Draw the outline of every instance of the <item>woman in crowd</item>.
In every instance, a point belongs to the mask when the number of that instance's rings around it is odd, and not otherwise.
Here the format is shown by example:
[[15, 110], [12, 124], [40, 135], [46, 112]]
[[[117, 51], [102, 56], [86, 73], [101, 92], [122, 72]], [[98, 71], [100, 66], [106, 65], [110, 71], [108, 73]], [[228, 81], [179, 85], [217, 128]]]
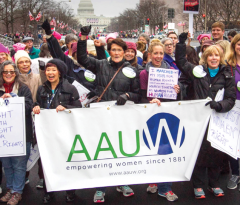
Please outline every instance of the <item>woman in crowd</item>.
[[[45, 72], [47, 80], [44, 84], [39, 87], [37, 93], [37, 100], [33, 109], [34, 114], [39, 114], [41, 108], [50, 109], [56, 109], [57, 112], [67, 109], [78, 108], [82, 108], [81, 103], [79, 100], [79, 95], [77, 89], [72, 85], [64, 77], [66, 73], [67, 69], [66, 64], [60, 60], [54, 59], [48, 62], [45, 69]], [[53, 192], [47, 192], [45, 184], [44, 182], [45, 194], [43, 201], [45, 203], [49, 203], [53, 196]], [[75, 198], [75, 191], [71, 190], [67, 191], [66, 200], [68, 202], [72, 202]]]
[[237, 32], [234, 30], [230, 30], [228, 33], [228, 39], [230, 43], [236, 34], [237, 36]]
[[0, 197], [0, 202], [6, 203], [9, 205], [16, 205], [22, 198], [23, 189], [25, 184], [25, 178], [27, 163], [30, 153], [30, 148], [32, 140], [32, 122], [31, 113], [33, 102], [31, 93], [28, 87], [21, 82], [19, 78], [19, 72], [15, 64], [11, 61], [6, 61], [0, 65], [0, 70], [1, 74], [0, 79], [0, 94], [1, 98], [10, 98], [13, 96], [24, 97], [25, 101], [25, 110], [26, 132], [26, 155], [22, 156], [9, 157], [5, 157], [1, 158], [4, 169], [6, 179], [6, 183], [7, 191], [4, 196]]
[[200, 59], [203, 53], [206, 49], [207, 48], [212, 45], [214, 45], [214, 41], [210, 40], [205, 40], [201, 47], [200, 52], [198, 55], [198, 56]]
[[[9, 48], [7, 48], [2, 44], [0, 42], [0, 65], [4, 62], [8, 60], [9, 61], [13, 60], [12, 59], [10, 55], [10, 53], [8, 49]], [[1, 185], [2, 179], [2, 166], [1, 157], [0, 160], [0, 193], [2, 193]]]
[[139, 35], [138, 41], [141, 41], [146, 44], [146, 51], [148, 49], [150, 42], [150, 38], [147, 34], [143, 33]]
[[199, 40], [200, 46], [196, 47], [196, 51], [198, 56], [199, 56], [199, 54], [201, 51], [201, 49], [203, 45], [206, 40], [211, 40], [211, 34], [200, 34], [197, 38], [198, 42]]
[[[234, 75], [235, 80], [236, 94], [236, 99], [239, 100], [240, 100], [240, 56], [240, 34], [236, 34], [238, 35], [235, 35], [231, 42], [229, 55], [227, 57], [227, 63], [232, 67]], [[233, 189], [237, 188], [237, 184], [240, 182], [239, 171], [239, 161], [229, 156], [229, 160], [232, 173], [232, 175], [227, 185], [228, 190], [229, 189]]]
[[[74, 37], [72, 41], [69, 41], [68, 43], [68, 39], [70, 40], [71, 35], [70, 34], [68, 38], [66, 36], [66, 43], [69, 47], [70, 42], [71, 42], [71, 52], [72, 58], [67, 57], [63, 52], [57, 40], [52, 33], [50, 25], [48, 21], [47, 20], [42, 24], [42, 28], [46, 31], [47, 37], [48, 47], [52, 57], [55, 58], [62, 60], [67, 66], [67, 75], [77, 81], [89, 90], [91, 91], [95, 89], [95, 85], [94, 80], [95, 82], [95, 77], [91, 72], [86, 70], [86, 69], [77, 62], [77, 42]], [[105, 54], [106, 53], [102, 52], [104, 56], [100, 57], [101, 58], [105, 58]], [[91, 78], [88, 77], [90, 76]]]
[[[70, 58], [74, 57], [73, 56], [72, 47], [72, 43], [77, 42], [78, 40], [77, 36], [71, 33], [67, 35], [66, 36], [65, 41], [65, 45], [66, 45], [68, 50], [65, 52], [65, 55], [69, 57]], [[57, 39], [56, 36], [55, 39]], [[47, 35], [49, 35], [48, 33]]]
[[[147, 63], [145, 70], [143, 70], [140, 74], [140, 81], [141, 95], [142, 97], [141, 102], [144, 103], [157, 103], [159, 106], [161, 101], [162, 101], [166, 102], [170, 100], [165, 99], [158, 99], [147, 97], [148, 80], [149, 70], [150, 67], [160, 68], [171, 69], [175, 69], [170, 67], [168, 63], [167, 63], [163, 60], [164, 54], [164, 45], [159, 42], [155, 42], [150, 44], [148, 51], [149, 58], [151, 59], [151, 62]], [[171, 188], [172, 184], [172, 183], [168, 182], [166, 183], [150, 184], [147, 189], [148, 194], [149, 193], [156, 193], [158, 189], [158, 195], [164, 197], [169, 201], [175, 201], [178, 199], [177, 195], [173, 193]], [[179, 85], [174, 85], [174, 89], [176, 93], [180, 93], [180, 89]]]
[[143, 62], [142, 66], [145, 70], [146, 65], [150, 60], [148, 53], [148, 51], [146, 51], [145, 53], [144, 51], [143, 58]]
[[[115, 39], [108, 43], [108, 50], [111, 57], [110, 61], [104, 60], [98, 60], [87, 56], [86, 49], [86, 37], [89, 33], [91, 29], [91, 26], [86, 26], [81, 28], [81, 32], [82, 34], [81, 38], [78, 42], [78, 51], [77, 56], [78, 62], [86, 68], [92, 71], [96, 76], [96, 94], [99, 96], [98, 101], [111, 101], [116, 100], [118, 105], [124, 105], [128, 99], [138, 104], [140, 96], [139, 93], [139, 89], [138, 70], [125, 60], [124, 54], [127, 49], [126, 43], [121, 39]], [[104, 187], [102, 188], [98, 188], [94, 196], [94, 202], [97, 203], [104, 202], [105, 190], [107, 189]], [[125, 197], [134, 195], [133, 190], [128, 186], [118, 186], [116, 191], [122, 192]], [[101, 46], [100, 41], [95, 41], [95, 46]], [[94, 96], [95, 92], [91, 95]]]
[[230, 45], [229, 41], [225, 40], [220, 40], [216, 42], [215, 41], [215, 45], [217, 45], [223, 54], [225, 61], [228, 54], [230, 49]]
[[[163, 60], [167, 62], [169, 65], [175, 69], [179, 70], [177, 66], [176, 66], [174, 54], [173, 55], [174, 49], [174, 44], [172, 39], [170, 38], [167, 38], [163, 39], [161, 43], [164, 45], [164, 56]], [[179, 75], [180, 77], [180, 73], [179, 71]]]
[[138, 64], [138, 60], [136, 54], [137, 56], [137, 48], [135, 43], [131, 42], [126, 42], [127, 46], [127, 50], [125, 52], [124, 56], [126, 60], [127, 61], [140, 72], [140, 71], [144, 69], [143, 68], [142, 66]]
[[[195, 95], [195, 99], [205, 99], [209, 97], [213, 100], [208, 102], [206, 105], [210, 105], [210, 108], [215, 110], [217, 112], [227, 112], [232, 109], [235, 103], [236, 95], [235, 87], [234, 83], [233, 72], [230, 66], [226, 66], [223, 55], [219, 48], [214, 45], [207, 48], [204, 52], [200, 62], [201, 68], [202, 70], [198, 71], [199, 68], [192, 64], [187, 61], [186, 56], [186, 47], [185, 42], [187, 38], [188, 33], [182, 33], [179, 37], [179, 42], [176, 48], [176, 62], [178, 67], [192, 82]], [[224, 196], [224, 192], [219, 186], [219, 180], [220, 168], [224, 154], [211, 146], [210, 142], [207, 141], [207, 129], [205, 134], [196, 164], [193, 172], [192, 179], [193, 184], [194, 188], [194, 193], [196, 198], [205, 198], [205, 194], [203, 190], [206, 172], [206, 168], [208, 171], [208, 186], [209, 184], [208, 190], [212, 192], [216, 196]], [[223, 100], [218, 102], [214, 101], [216, 95], [218, 91], [223, 88], [225, 89]]]

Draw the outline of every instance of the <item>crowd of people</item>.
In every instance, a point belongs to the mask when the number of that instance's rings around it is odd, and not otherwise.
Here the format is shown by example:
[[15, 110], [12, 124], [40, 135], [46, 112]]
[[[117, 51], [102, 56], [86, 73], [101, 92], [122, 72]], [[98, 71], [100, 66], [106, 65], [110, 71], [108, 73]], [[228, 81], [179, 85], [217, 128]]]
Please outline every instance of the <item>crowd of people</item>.
[[[83, 107], [79, 99], [79, 94], [72, 82], [76, 81], [91, 91], [87, 95], [90, 102], [115, 101], [118, 106], [122, 106], [129, 100], [135, 103], [155, 103], [160, 107], [162, 102], [168, 102], [173, 100], [147, 97], [149, 67], [179, 70], [178, 84], [173, 87], [177, 95], [177, 100], [192, 100], [212, 98], [206, 105], [218, 112], [228, 112], [233, 108], [236, 99], [240, 101], [240, 34], [234, 33], [230, 34], [229, 40], [224, 39], [225, 25], [221, 22], [215, 22], [212, 26], [212, 34], [201, 34], [198, 38], [200, 46], [195, 48], [191, 47], [189, 40], [186, 45], [190, 33], [183, 33], [179, 35], [173, 32], [169, 33], [166, 38], [162, 40], [154, 39], [150, 41], [149, 35], [144, 34], [140, 35], [137, 43], [125, 42], [114, 33], [109, 34], [108, 36], [93, 40], [88, 37], [92, 26], [81, 27], [81, 35], [68, 34], [63, 42], [59, 33], [51, 31], [50, 23], [46, 20], [42, 25], [45, 32], [40, 49], [34, 48], [32, 36], [25, 36], [22, 41], [14, 44], [11, 51], [0, 43], [0, 98], [25, 97], [26, 135], [26, 156], [4, 157], [0, 158], [0, 185], [2, 180], [2, 166], [6, 180], [6, 189], [0, 201], [12, 205], [18, 204], [21, 200], [25, 184], [29, 183], [29, 172], [25, 171], [31, 147], [37, 143], [34, 133], [33, 120], [30, 112], [41, 115], [41, 109], [54, 109], [58, 112], [68, 109]], [[217, 197], [225, 195], [219, 184], [221, 171], [230, 164], [231, 172], [231, 177], [226, 185], [228, 189], [235, 189], [240, 181], [238, 161], [212, 147], [207, 140], [207, 129], [205, 134], [192, 176], [193, 192], [198, 200], [205, 198], [204, 185], [206, 172], [208, 177], [208, 189]], [[175, 201], [179, 198], [172, 190], [172, 182], [149, 184], [147, 188], [147, 193], [156, 193], [170, 201]], [[47, 191], [40, 157], [38, 161], [38, 168], [39, 182], [35, 187], [46, 190], [42, 203], [50, 203], [55, 193]], [[94, 203], [101, 203], [105, 201], [106, 187], [97, 187], [93, 198]], [[134, 195], [133, 189], [127, 185], [120, 185], [115, 188], [126, 197]], [[71, 203], [75, 198], [75, 190], [66, 190], [66, 201]], [[213, 100], [221, 88], [225, 89], [223, 100], [217, 102]], [[195, 70], [202, 68], [202, 76]], [[131, 71], [131, 75], [127, 74], [126, 68]]]

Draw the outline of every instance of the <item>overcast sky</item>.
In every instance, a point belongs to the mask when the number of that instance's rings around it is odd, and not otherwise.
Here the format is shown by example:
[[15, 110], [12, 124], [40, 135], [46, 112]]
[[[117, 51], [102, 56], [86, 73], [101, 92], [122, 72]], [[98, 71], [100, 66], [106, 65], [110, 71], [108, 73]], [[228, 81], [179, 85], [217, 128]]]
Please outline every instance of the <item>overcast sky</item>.
[[[139, 0], [91, 0], [94, 8], [95, 15], [100, 16], [101, 14], [108, 17], [111, 17], [118, 16], [120, 12], [121, 13], [127, 8], [135, 8], [137, 3], [139, 3]], [[66, 2], [66, 4], [68, 4], [75, 10], [75, 14], [77, 14], [77, 11], [78, 5], [80, 2], [80, 0], [71, 0], [71, 2], [70, 3]], [[64, 0], [54, 0], [59, 2]], [[69, 0], [65, 0], [63, 1], [67, 1]]]

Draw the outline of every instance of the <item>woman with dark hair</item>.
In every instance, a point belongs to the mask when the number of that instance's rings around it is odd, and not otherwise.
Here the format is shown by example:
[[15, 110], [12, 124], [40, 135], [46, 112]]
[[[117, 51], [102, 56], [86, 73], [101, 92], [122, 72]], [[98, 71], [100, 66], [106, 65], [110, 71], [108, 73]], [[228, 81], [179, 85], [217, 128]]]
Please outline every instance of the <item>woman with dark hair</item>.
[[[65, 73], [66, 75], [67, 68], [66, 64], [60, 60], [54, 59], [48, 62], [45, 68], [45, 72], [47, 80], [45, 83], [38, 88], [37, 95], [37, 100], [33, 109], [34, 114], [40, 114], [40, 108], [51, 109], [56, 109], [57, 112], [66, 110], [64, 109], [81, 108], [82, 106], [79, 100], [79, 95], [77, 89], [67, 81], [64, 77]], [[53, 196], [53, 192], [47, 192], [45, 183], [45, 179], [43, 186], [45, 193], [43, 200], [44, 203], [49, 203]], [[68, 190], [66, 197], [66, 201], [69, 202], [73, 201], [75, 197], [75, 190]]]
[[186, 46], [186, 57], [189, 62], [195, 65], [198, 65], [199, 64], [199, 60], [200, 60], [198, 56], [197, 55], [196, 51], [193, 47], [189, 46]]
[[[140, 98], [139, 91], [139, 83], [138, 72], [137, 68], [133, 67], [129, 62], [125, 60], [124, 55], [128, 48], [126, 44], [123, 40], [118, 38], [111, 41], [107, 46], [110, 56], [110, 62], [106, 59], [102, 60], [98, 60], [94, 58], [87, 56], [86, 47], [86, 38], [89, 33], [91, 29], [91, 26], [86, 26], [81, 28], [81, 32], [82, 36], [78, 42], [77, 55], [78, 62], [86, 68], [92, 71], [96, 76], [96, 91], [98, 96], [100, 96], [97, 101], [112, 101], [116, 100], [118, 105], [124, 105], [128, 99], [138, 104]], [[99, 203], [104, 202], [105, 190], [107, 189], [104, 187], [98, 188], [94, 196], [94, 202]], [[122, 192], [124, 196], [128, 197], [134, 195], [133, 190], [128, 186], [118, 186], [116, 191]], [[101, 46], [101, 42], [95, 41], [95, 46]], [[95, 96], [95, 93], [91, 92], [89, 97]]]
[[33, 102], [31, 92], [28, 87], [19, 80], [19, 72], [15, 64], [11, 61], [6, 61], [0, 65], [0, 94], [1, 98], [9, 98], [17, 96], [20, 97], [24, 97], [25, 101], [25, 111], [26, 133], [26, 155], [22, 156], [6, 157], [1, 158], [4, 169], [6, 179], [6, 183], [7, 191], [4, 196], [0, 197], [0, 202], [6, 203], [9, 205], [16, 205], [22, 198], [23, 189], [25, 184], [25, 178], [27, 163], [30, 153], [30, 148], [32, 140], [32, 122], [31, 113]]
[[237, 32], [234, 30], [232, 30], [228, 32], [228, 40], [231, 42], [235, 35], [237, 35]]
[[149, 61], [149, 57], [148, 53], [150, 52], [146, 51], [145, 51], [143, 55], [143, 62], [142, 66], [145, 70], [146, 65]]
[[51, 58], [51, 55], [49, 50], [48, 47], [47, 43], [46, 43], [42, 44], [42, 46], [40, 48], [40, 50], [39, 57], [44, 58]]

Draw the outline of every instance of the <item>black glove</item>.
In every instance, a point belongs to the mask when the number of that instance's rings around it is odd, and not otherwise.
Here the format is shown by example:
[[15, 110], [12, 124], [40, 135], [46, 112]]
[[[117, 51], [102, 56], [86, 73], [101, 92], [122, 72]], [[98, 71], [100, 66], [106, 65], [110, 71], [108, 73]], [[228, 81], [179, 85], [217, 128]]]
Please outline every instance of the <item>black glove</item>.
[[210, 108], [213, 109], [215, 109], [218, 113], [222, 108], [221, 104], [215, 101], [210, 101], [206, 103], [205, 106], [209, 105], [210, 103]]
[[93, 91], [92, 91], [87, 94], [87, 98], [90, 99], [94, 97], [95, 95], [96, 97], [96, 93]]
[[47, 19], [46, 19], [41, 26], [45, 31], [45, 32], [47, 35], [51, 35], [52, 34], [51, 27]]
[[38, 60], [39, 64], [39, 68], [44, 71], [45, 69], [45, 62], [40, 60]]
[[81, 33], [82, 35], [86, 35], [87, 36], [91, 30], [91, 25], [89, 26], [85, 26], [81, 28]]
[[125, 94], [120, 95], [117, 99], [117, 105], [124, 105], [128, 99], [127, 95]]
[[179, 43], [184, 44], [188, 37], [188, 32], [184, 32], [180, 34], [179, 37]]

